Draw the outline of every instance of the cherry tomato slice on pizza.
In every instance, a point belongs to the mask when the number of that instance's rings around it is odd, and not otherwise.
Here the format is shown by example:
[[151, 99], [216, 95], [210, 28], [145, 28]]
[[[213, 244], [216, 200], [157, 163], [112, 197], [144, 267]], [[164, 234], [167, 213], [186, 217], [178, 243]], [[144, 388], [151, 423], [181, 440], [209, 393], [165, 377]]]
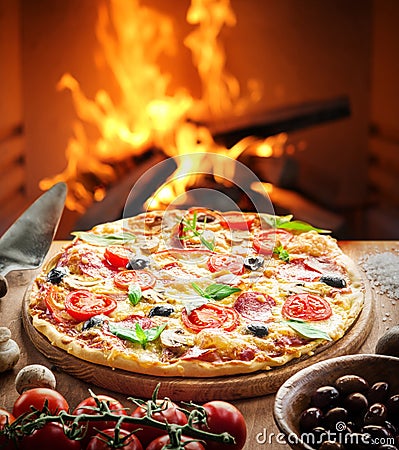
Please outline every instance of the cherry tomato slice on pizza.
[[272, 312], [272, 307], [276, 305], [275, 300], [270, 296], [266, 294], [254, 291], [248, 291], [241, 294], [237, 299], [234, 304], [235, 310], [245, 318], [251, 321], [260, 321], [264, 322], [270, 319]]
[[111, 245], [106, 248], [104, 253], [104, 257], [107, 263], [116, 269], [121, 268], [126, 268], [126, 266], [134, 254], [126, 248], [121, 245]]
[[73, 291], [68, 294], [65, 300], [65, 309], [73, 318], [79, 321], [85, 321], [96, 315], [101, 314], [107, 315], [117, 308], [117, 303], [115, 299], [109, 296], [102, 294], [96, 294], [86, 290], [80, 290], [76, 291]]
[[151, 272], [144, 270], [126, 270], [120, 272], [115, 275], [114, 279], [114, 283], [118, 288], [126, 291], [129, 289], [129, 285], [133, 283], [137, 284], [142, 290], [150, 289], [154, 286], [156, 282], [156, 278]]
[[185, 308], [182, 311], [182, 319], [185, 326], [194, 332], [199, 332], [204, 329], [215, 328], [222, 329], [226, 331], [232, 331], [238, 324], [239, 320], [239, 316], [236, 310], [230, 307], [215, 305], [217, 304], [207, 303], [195, 309], [188, 315]]
[[271, 229], [269, 230], [264, 230], [257, 234], [254, 238], [253, 242], [253, 246], [256, 252], [262, 254], [271, 256], [273, 253], [275, 247], [280, 243], [284, 248], [293, 237], [291, 233], [285, 230], [281, 229]]
[[227, 270], [235, 275], [239, 275], [243, 274], [245, 270], [244, 265], [244, 258], [238, 255], [228, 254], [213, 254], [209, 259], [207, 264], [208, 268], [211, 272], [218, 272], [223, 270]]
[[330, 304], [324, 299], [318, 295], [305, 293], [291, 295], [291, 296], [286, 299], [282, 309], [282, 314], [285, 318], [292, 319], [301, 319], [307, 321], [319, 321], [328, 319], [332, 314], [332, 310]]
[[244, 231], [249, 230], [253, 223], [256, 216], [247, 214], [245, 215], [239, 211], [233, 211], [231, 212], [226, 212], [222, 214], [224, 221], [222, 224], [225, 228], [232, 230], [240, 230]]

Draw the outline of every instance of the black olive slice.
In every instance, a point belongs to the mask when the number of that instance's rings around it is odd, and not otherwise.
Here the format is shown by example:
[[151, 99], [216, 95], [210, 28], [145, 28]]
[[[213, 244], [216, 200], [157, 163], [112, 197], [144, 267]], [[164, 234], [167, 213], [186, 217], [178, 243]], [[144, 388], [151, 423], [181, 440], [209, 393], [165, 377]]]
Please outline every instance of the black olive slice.
[[244, 267], [245, 267], [250, 270], [254, 271], [259, 269], [259, 268], [263, 266], [264, 262], [264, 258], [260, 256], [254, 256], [256, 255], [252, 256], [249, 256], [245, 258], [244, 263]]
[[85, 331], [96, 326], [98, 326], [102, 324], [104, 320], [104, 317], [101, 315], [96, 315], [85, 321], [82, 327], [82, 331]]
[[146, 268], [150, 265], [150, 259], [146, 257], [142, 256], [141, 257], [135, 258], [130, 259], [126, 266], [126, 269], [131, 270], [142, 270]]
[[47, 275], [47, 281], [51, 282], [53, 284], [59, 284], [62, 280], [63, 277], [67, 275], [68, 271], [66, 268], [62, 267], [57, 267], [50, 270]]
[[161, 306], [156, 306], [150, 310], [149, 315], [149, 317], [158, 316], [168, 317], [169, 316], [174, 312], [174, 308], [171, 306], [167, 306], [159, 305]]
[[255, 336], [260, 338], [268, 335], [269, 332], [267, 326], [260, 324], [251, 324], [247, 326], [248, 331]]
[[347, 284], [346, 283], [345, 279], [337, 275], [327, 274], [328, 275], [323, 275], [320, 279], [320, 281], [332, 287], [339, 288], [345, 288]]

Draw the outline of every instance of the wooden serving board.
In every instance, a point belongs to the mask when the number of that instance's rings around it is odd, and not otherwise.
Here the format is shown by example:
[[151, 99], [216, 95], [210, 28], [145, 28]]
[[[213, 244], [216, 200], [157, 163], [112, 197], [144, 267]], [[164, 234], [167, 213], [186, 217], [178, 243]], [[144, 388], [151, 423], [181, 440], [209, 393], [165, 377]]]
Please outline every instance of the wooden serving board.
[[356, 352], [364, 342], [372, 328], [374, 317], [374, 299], [371, 288], [366, 278], [363, 276], [365, 288], [365, 303], [361, 313], [353, 325], [343, 337], [312, 356], [295, 360], [284, 366], [265, 371], [242, 375], [207, 378], [200, 378], [158, 377], [133, 373], [88, 362], [69, 354], [63, 350], [53, 346], [48, 339], [34, 328], [27, 310], [29, 290], [25, 296], [22, 313], [23, 323], [26, 331], [34, 346], [56, 366], [71, 375], [100, 387], [139, 398], [150, 398], [157, 384], [161, 383], [159, 396], [172, 398], [176, 401], [192, 401], [203, 402], [215, 399], [233, 400], [245, 398], [259, 397], [268, 394], [275, 393], [278, 389], [287, 379], [300, 370], [312, 364], [326, 359]]

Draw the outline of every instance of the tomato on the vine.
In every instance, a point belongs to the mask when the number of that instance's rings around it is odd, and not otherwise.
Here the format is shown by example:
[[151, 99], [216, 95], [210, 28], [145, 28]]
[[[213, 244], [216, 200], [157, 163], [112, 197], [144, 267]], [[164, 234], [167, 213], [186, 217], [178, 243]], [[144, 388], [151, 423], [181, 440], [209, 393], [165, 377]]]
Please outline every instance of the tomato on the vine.
[[[149, 443], [145, 450], [160, 450], [164, 449], [166, 445], [170, 444], [170, 439], [169, 435], [164, 435], [158, 437]], [[193, 441], [185, 445], [184, 448], [186, 450], [206, 450], [202, 443], [197, 441]], [[191, 441], [195, 438], [185, 436], [181, 436], [181, 442], [184, 443], [188, 441]]]
[[247, 435], [247, 429], [244, 417], [240, 411], [233, 405], [227, 402], [215, 400], [202, 405], [206, 412], [207, 416], [207, 425], [201, 425], [199, 428], [205, 431], [211, 432], [216, 434], [220, 434], [226, 432], [235, 438], [235, 444], [224, 444], [216, 441], [206, 440], [206, 450], [222, 450], [220, 449], [240, 450], [244, 447]]
[[96, 294], [87, 290], [78, 290], [76, 291], [72, 291], [66, 296], [65, 303], [65, 308], [69, 315], [79, 321], [85, 321], [96, 315], [103, 314], [107, 315], [117, 308], [117, 302], [113, 297], [103, 294]]
[[[90, 421], [84, 423], [86, 429], [86, 433], [83, 442], [86, 443], [90, 440], [90, 438], [97, 434], [98, 430], [103, 430], [111, 428], [116, 425], [116, 421], [92, 421], [88, 420]], [[91, 396], [81, 401], [75, 408], [73, 412], [74, 415], [78, 415], [83, 414], [94, 415], [99, 413], [96, 411], [97, 403], [94, 397]], [[124, 407], [119, 401], [112, 397], [105, 395], [101, 394], [96, 396], [98, 400], [102, 402], [106, 402], [110, 410], [113, 414], [122, 415], [127, 415], [126, 409]]]
[[91, 438], [85, 450], [109, 450], [114, 448], [118, 448], [120, 450], [143, 450], [143, 446], [135, 434], [131, 434], [129, 431], [122, 429], [119, 430], [119, 442], [122, 444], [117, 446], [111, 443], [110, 445], [106, 442], [107, 436], [110, 438], [110, 442], [114, 441], [115, 435], [115, 428], [111, 428], [102, 431]]
[[[179, 409], [175, 403], [168, 400], [158, 400], [157, 405], [161, 410], [152, 414], [152, 418], [160, 422], [172, 424], [183, 425], [187, 424], [187, 416]], [[143, 445], [145, 447], [154, 439], [165, 434], [165, 430], [163, 430], [140, 424], [134, 424], [134, 428], [131, 427], [132, 430], [140, 428], [135, 434]], [[132, 417], [140, 418], [146, 416], [146, 409], [142, 406], [138, 406], [131, 414]]]
[[40, 387], [38, 388], [34, 388], [24, 391], [16, 400], [14, 404], [12, 413], [15, 418], [17, 418], [21, 415], [28, 412], [32, 412], [32, 407], [40, 411], [44, 409], [45, 403], [50, 413], [55, 415], [62, 411], [69, 411], [69, 406], [67, 400], [58, 392], [52, 389]]
[[74, 440], [70, 439], [66, 436], [64, 427], [60, 423], [50, 422], [39, 428], [30, 435], [25, 436], [18, 447], [21, 450], [30, 450], [34, 449], [47, 450], [81, 450], [81, 444], [79, 440]]
[[[3, 430], [5, 426], [11, 424], [15, 421], [15, 417], [8, 411], [0, 408], [0, 430]], [[0, 449], [5, 450], [12, 450], [15, 448], [14, 443], [10, 440], [8, 440], [6, 436], [2, 435], [0, 435]]]

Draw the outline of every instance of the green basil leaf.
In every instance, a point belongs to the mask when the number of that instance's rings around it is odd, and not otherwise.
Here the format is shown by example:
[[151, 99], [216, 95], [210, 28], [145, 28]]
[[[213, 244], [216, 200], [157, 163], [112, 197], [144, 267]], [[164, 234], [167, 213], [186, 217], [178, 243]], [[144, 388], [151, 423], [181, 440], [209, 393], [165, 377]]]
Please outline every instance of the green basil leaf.
[[109, 325], [109, 329], [111, 333], [122, 339], [128, 340], [128, 341], [139, 344], [145, 349], [147, 343], [156, 340], [160, 335], [165, 328], [167, 324], [165, 323], [160, 326], [147, 329], [143, 329], [137, 321], [134, 329], [126, 328], [111, 322]]
[[129, 286], [128, 292], [128, 296], [130, 303], [134, 306], [138, 304], [142, 297], [142, 292], [140, 286], [136, 285], [138, 284], [131, 283]]
[[205, 289], [205, 293], [209, 299], [220, 300], [225, 298], [234, 293], [242, 291], [240, 290], [242, 289], [222, 284], [212, 284]]
[[99, 235], [91, 232], [80, 231], [76, 231], [71, 233], [71, 234], [88, 243], [99, 246], [105, 246], [118, 244], [122, 244], [133, 241], [137, 238], [134, 234], [126, 232], [122, 232], [114, 234], [103, 234]]
[[208, 298], [205, 291], [204, 291], [194, 282], [191, 283], [192, 286], [196, 291], [199, 295], [205, 298]]
[[156, 327], [145, 330], [145, 332], [147, 336], [147, 341], [150, 342], [155, 341], [161, 334], [165, 328], [167, 324], [165, 323], [161, 325]]
[[279, 259], [284, 260], [282, 261], [289, 262], [290, 260], [290, 256], [287, 250], [281, 245], [280, 245], [276, 247], [275, 247], [273, 251], [274, 254], [278, 255]]
[[331, 230], [328, 230], [317, 228], [305, 222], [296, 220], [289, 222], [283, 223], [277, 227], [279, 228], [289, 230], [305, 232], [310, 231], [315, 231], [318, 233], [322, 234], [331, 233]]
[[295, 319], [288, 320], [288, 325], [294, 330], [301, 335], [306, 338], [313, 339], [324, 339], [332, 342], [332, 339], [327, 333], [312, 325], [304, 321], [299, 320]]
[[260, 214], [261, 217], [270, 227], [275, 228], [279, 228], [282, 224], [287, 223], [291, 221], [293, 217], [293, 215], [279, 216], [274, 215], [265, 213]]
[[135, 330], [128, 328], [123, 327], [119, 325], [118, 325], [111, 322], [109, 324], [109, 329], [111, 333], [122, 339], [124, 339], [134, 343], [141, 343], [139, 339]]

